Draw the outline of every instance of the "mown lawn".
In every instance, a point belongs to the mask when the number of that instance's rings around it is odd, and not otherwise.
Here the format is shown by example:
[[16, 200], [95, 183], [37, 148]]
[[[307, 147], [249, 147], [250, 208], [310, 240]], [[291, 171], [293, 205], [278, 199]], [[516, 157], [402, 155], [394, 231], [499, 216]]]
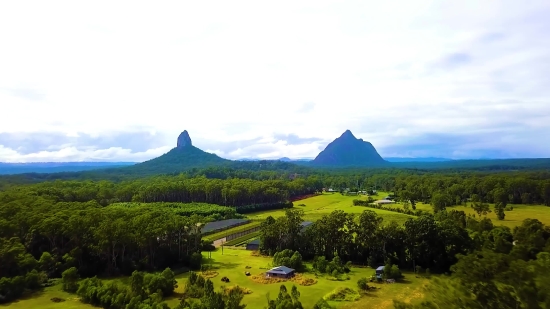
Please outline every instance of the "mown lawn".
[[[317, 221], [323, 216], [328, 214], [335, 210], [341, 210], [348, 213], [360, 214], [365, 210], [373, 210], [384, 219], [384, 223], [395, 221], [400, 224], [404, 223], [407, 219], [413, 217], [408, 215], [398, 213], [359, 206], [353, 206], [353, 199], [366, 199], [366, 196], [345, 196], [338, 193], [326, 193], [321, 195], [316, 196], [294, 202], [294, 209], [302, 209], [304, 212], [304, 220], [309, 221]], [[284, 216], [285, 212], [284, 210], [272, 210], [270, 211], [264, 211], [251, 214], [247, 216], [252, 219], [264, 219], [271, 215], [275, 218]]]

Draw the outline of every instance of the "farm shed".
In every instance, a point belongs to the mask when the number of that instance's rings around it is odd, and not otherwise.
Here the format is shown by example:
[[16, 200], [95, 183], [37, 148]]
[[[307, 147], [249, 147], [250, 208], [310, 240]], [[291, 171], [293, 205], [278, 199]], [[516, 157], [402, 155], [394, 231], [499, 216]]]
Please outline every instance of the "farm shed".
[[250, 241], [246, 246], [246, 250], [259, 250], [260, 240], [258, 239], [257, 239]]
[[301, 224], [301, 231], [299, 232], [304, 232], [307, 228], [308, 227], [312, 224], [313, 224], [313, 222], [307, 221], [303, 221]]
[[382, 279], [384, 272], [385, 266], [379, 266], [376, 270], [376, 278], [378, 279]]
[[291, 268], [284, 266], [280, 266], [278, 267], [272, 268], [272, 269], [266, 272], [266, 277], [267, 277], [288, 278], [293, 276], [295, 272], [295, 270]]
[[378, 200], [374, 202], [377, 204], [394, 204], [394, 202], [390, 200], [384, 199], [382, 200]]

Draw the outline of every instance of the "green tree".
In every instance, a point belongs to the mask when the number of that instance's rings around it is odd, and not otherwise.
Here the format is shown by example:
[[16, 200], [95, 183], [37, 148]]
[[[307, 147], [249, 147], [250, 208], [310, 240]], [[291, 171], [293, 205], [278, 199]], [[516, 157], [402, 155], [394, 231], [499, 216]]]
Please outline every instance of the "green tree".
[[62, 289], [67, 292], [74, 293], [78, 290], [78, 282], [80, 278], [78, 271], [76, 267], [71, 267], [63, 272], [62, 275]]

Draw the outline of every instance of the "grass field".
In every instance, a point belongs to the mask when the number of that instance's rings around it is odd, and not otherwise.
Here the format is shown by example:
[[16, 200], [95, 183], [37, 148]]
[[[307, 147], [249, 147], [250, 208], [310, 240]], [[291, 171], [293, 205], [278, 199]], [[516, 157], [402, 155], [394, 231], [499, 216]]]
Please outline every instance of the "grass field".
[[[267, 302], [266, 298], [268, 294], [272, 300], [277, 297], [281, 283], [263, 284], [252, 281], [244, 272], [249, 271], [253, 275], [259, 275], [271, 267], [271, 258], [254, 256], [248, 250], [225, 248], [223, 254], [220, 248], [212, 253], [212, 258], [208, 259], [204, 252], [205, 261], [211, 268], [219, 273], [216, 277], [212, 278], [215, 288], [238, 285], [250, 289], [252, 293], [244, 296], [243, 303], [247, 304], [247, 308], [264, 308]], [[392, 300], [396, 299], [408, 302], [419, 300], [423, 298], [423, 287], [430, 282], [427, 278], [415, 278], [415, 274], [405, 273], [405, 280], [399, 283], [391, 284], [370, 284], [380, 288], [354, 302], [331, 302], [331, 304], [339, 308], [373, 308], [380, 309], [393, 308]], [[80, 302], [75, 295], [61, 291], [61, 286], [57, 285], [43, 290], [28, 297], [9, 304], [0, 305], [0, 307], [14, 309], [32, 308], [43, 309], [90, 309], [95, 307]], [[348, 287], [356, 290], [357, 280], [362, 277], [370, 277], [373, 273], [373, 268], [353, 267], [349, 274], [350, 280], [334, 281], [324, 277], [317, 278], [318, 282], [310, 286], [303, 286], [296, 284], [301, 294], [300, 299], [305, 308], [311, 308], [322, 297], [337, 287]], [[183, 292], [188, 274], [177, 275], [178, 287], [174, 296], [165, 300], [172, 309], [180, 303], [179, 298]], [[50, 300], [54, 297], [65, 299], [65, 302], [55, 303]], [[223, 283], [220, 279], [225, 276], [230, 279], [230, 283]], [[128, 284], [128, 278], [120, 278], [115, 280]], [[306, 277], [315, 277], [314, 273], [305, 273]], [[288, 281], [285, 285], [290, 289], [293, 283]], [[247, 270], [246, 266], [252, 267]]]
[[[491, 219], [494, 225], [503, 225], [512, 228], [522, 224], [523, 220], [530, 218], [537, 219], [546, 225], [550, 225], [550, 207], [542, 205], [526, 205], [508, 204], [513, 207], [513, 211], [505, 211], [505, 220], [498, 220], [496, 213], [494, 211], [494, 204], [490, 204], [490, 208], [492, 212], [487, 214], [486, 216], [481, 216]], [[467, 214], [474, 214], [479, 217], [475, 211], [470, 206], [469, 202], [466, 206], [457, 206], [447, 207], [447, 210], [456, 210], [463, 211]], [[433, 212], [433, 207], [429, 204], [419, 203], [415, 206], [419, 209]], [[398, 203], [390, 206], [394, 207], [402, 207], [402, 204]]]
[[[243, 303], [247, 304], [247, 308], [264, 308], [267, 303], [266, 299], [267, 293], [273, 299], [277, 297], [280, 283], [266, 284], [256, 283], [246, 276], [244, 272], [249, 271], [252, 275], [261, 274], [271, 267], [272, 258], [252, 256], [251, 251], [225, 248], [222, 256], [221, 248], [212, 253], [212, 259], [206, 259], [206, 263], [210, 264], [215, 271], [220, 273], [212, 279], [216, 288], [236, 285], [250, 289], [252, 293], [244, 297]], [[393, 308], [392, 299], [396, 298], [403, 301], [412, 301], [423, 298], [422, 287], [430, 281], [423, 278], [416, 278], [413, 274], [405, 273], [406, 279], [403, 283], [389, 284], [373, 284], [380, 288], [354, 303], [331, 302], [334, 306], [349, 308], [363, 308], [367, 303], [369, 308]], [[296, 284], [301, 294], [300, 299], [305, 308], [312, 308], [317, 301], [336, 287], [348, 287], [356, 289], [357, 280], [362, 277], [370, 277], [374, 271], [370, 268], [354, 268], [349, 275], [351, 280], [339, 281], [333, 281], [323, 277], [317, 278], [318, 282], [310, 286], [301, 286]], [[177, 292], [182, 293], [187, 274], [178, 278], [178, 287]], [[179, 302], [176, 298], [168, 300], [168, 304], [173, 307]], [[220, 279], [225, 276], [230, 279], [230, 283], [223, 283]], [[289, 289], [293, 283], [289, 282], [285, 284]], [[314, 277], [313, 273], [305, 276]], [[246, 266], [252, 267], [248, 270]]]
[[[327, 193], [294, 202], [294, 209], [302, 209], [304, 212], [304, 220], [309, 221], [317, 221], [323, 216], [328, 214], [335, 210], [342, 210], [345, 212], [350, 213], [359, 214], [366, 210], [373, 210], [384, 219], [384, 223], [388, 223], [392, 221], [396, 221], [400, 224], [404, 223], [407, 219], [413, 217], [411, 216], [389, 211], [381, 210], [359, 206], [353, 206], [353, 199], [367, 199], [363, 196], [345, 196], [338, 193]], [[272, 210], [253, 213], [247, 216], [251, 219], [264, 219], [272, 215], [275, 218], [284, 216], [286, 210]], [[297, 206], [303, 204], [306, 206]]]

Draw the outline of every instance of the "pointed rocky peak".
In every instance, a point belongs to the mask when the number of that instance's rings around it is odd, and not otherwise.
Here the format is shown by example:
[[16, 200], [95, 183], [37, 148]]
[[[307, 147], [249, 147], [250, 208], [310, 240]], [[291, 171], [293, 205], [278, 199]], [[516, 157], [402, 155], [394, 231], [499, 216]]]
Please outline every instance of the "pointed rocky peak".
[[356, 139], [356, 138], [350, 130], [349, 129], [345, 131], [340, 137], [346, 139]]
[[179, 136], [177, 140], [177, 148], [183, 148], [188, 146], [192, 146], [192, 142], [187, 130], [184, 130]]

